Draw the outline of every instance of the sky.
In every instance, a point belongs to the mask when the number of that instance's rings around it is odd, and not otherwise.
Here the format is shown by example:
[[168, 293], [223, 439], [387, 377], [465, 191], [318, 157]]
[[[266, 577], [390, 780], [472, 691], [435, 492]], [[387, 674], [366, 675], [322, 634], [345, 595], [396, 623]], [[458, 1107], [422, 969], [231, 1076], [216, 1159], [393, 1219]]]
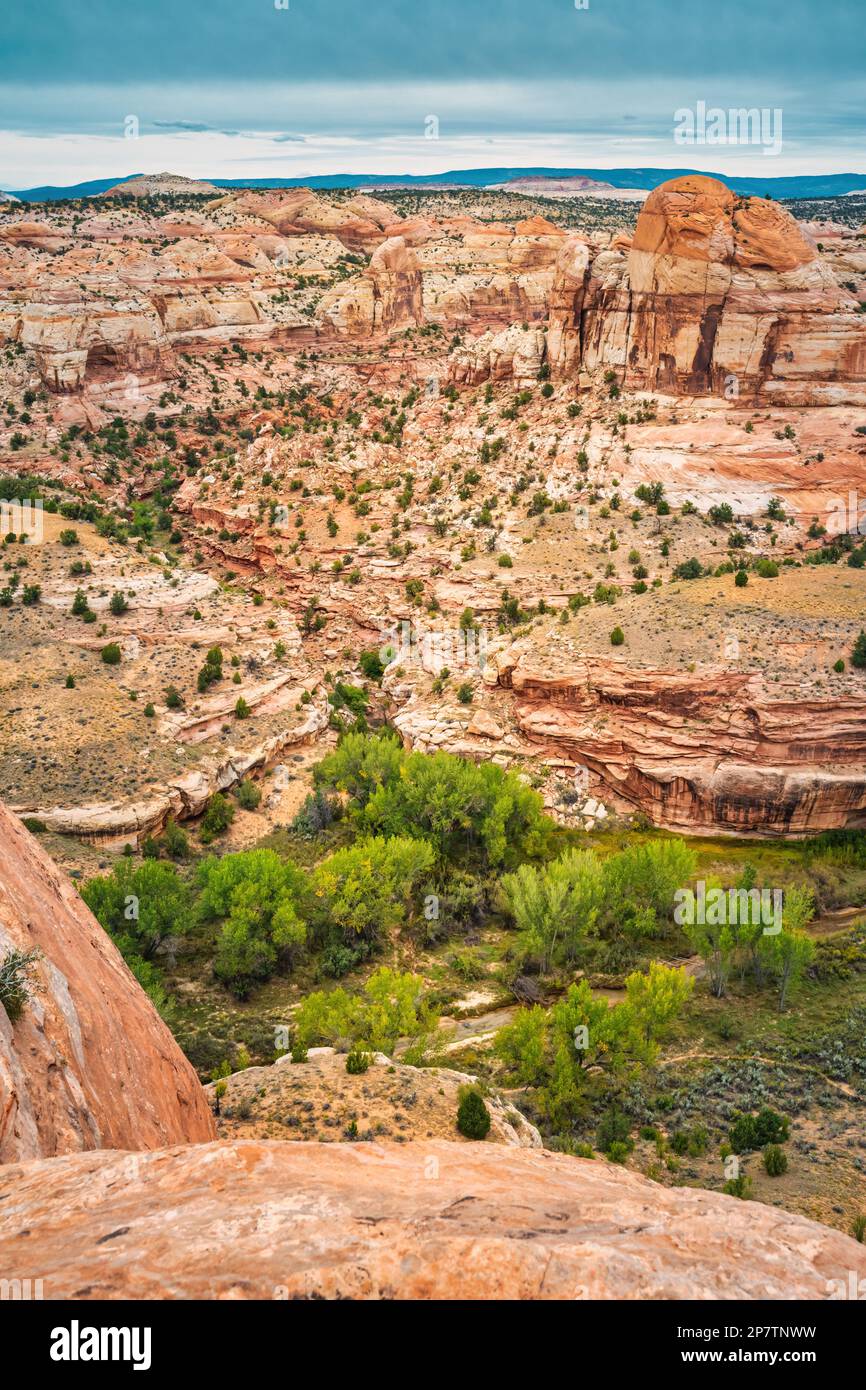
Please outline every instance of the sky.
[[[435, 173], [450, 169], [494, 166], [695, 167], [742, 176], [866, 171], [866, 0], [590, 0], [583, 10], [572, 0], [196, 0], [42, 0], [5, 9], [0, 61], [0, 188], [20, 188], [167, 170], [196, 177], [290, 177], [342, 173]], [[677, 112], [705, 107], [766, 109], [771, 141], [694, 146], [676, 141]]]

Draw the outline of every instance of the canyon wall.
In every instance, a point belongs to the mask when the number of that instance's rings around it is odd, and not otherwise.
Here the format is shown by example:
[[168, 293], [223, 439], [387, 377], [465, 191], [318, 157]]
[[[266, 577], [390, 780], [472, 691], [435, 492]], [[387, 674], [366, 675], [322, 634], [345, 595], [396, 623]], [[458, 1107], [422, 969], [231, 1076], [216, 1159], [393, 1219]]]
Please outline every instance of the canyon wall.
[[0, 1164], [101, 1148], [141, 1150], [177, 1143], [209, 1140], [215, 1133], [211, 1112], [196, 1074], [110, 940], [73, 887], [19, 821], [0, 804], [0, 961], [14, 949], [40, 952], [33, 971], [34, 991], [15, 1023], [0, 1004]]
[[505, 653], [493, 659], [499, 684], [514, 692], [516, 725], [536, 756], [564, 757], [588, 769], [594, 794], [623, 811], [641, 811], [656, 825], [680, 832], [769, 836], [815, 835], [828, 828], [866, 829], [866, 709], [857, 698], [772, 699], [754, 675], [719, 670], [712, 678], [683, 671], [631, 670], [619, 663], [596, 658], [558, 671], [531, 654]]

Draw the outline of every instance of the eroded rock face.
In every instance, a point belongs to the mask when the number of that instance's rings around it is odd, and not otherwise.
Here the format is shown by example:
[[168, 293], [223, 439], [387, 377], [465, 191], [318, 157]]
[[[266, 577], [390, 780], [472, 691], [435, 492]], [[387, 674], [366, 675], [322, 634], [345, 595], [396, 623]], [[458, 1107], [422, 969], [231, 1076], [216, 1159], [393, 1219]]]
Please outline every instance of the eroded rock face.
[[215, 1132], [211, 1113], [195, 1073], [109, 939], [76, 892], [24, 827], [0, 804], [0, 959], [13, 949], [41, 951], [35, 970], [37, 989], [14, 1025], [0, 1005], [0, 1164], [100, 1148], [142, 1150], [174, 1143], [207, 1141]]
[[719, 180], [696, 175], [670, 181], [651, 192], [642, 210], [630, 248], [604, 251], [585, 265], [580, 242], [574, 238], [561, 249], [551, 296], [550, 363], [561, 374], [604, 367], [618, 372], [628, 387], [686, 394], [772, 395], [773, 399], [808, 404], [823, 399], [820, 383], [844, 383], [855, 391], [833, 397], [861, 399], [866, 381], [866, 327], [851, 296], [841, 290], [814, 243], [788, 212], [767, 199], [737, 197]]
[[0, 1261], [7, 1278], [43, 1276], [45, 1298], [77, 1298], [632, 1299], [824, 1299], [851, 1270], [866, 1276], [866, 1250], [853, 1239], [781, 1210], [701, 1190], [663, 1187], [614, 1165], [482, 1143], [330, 1144], [239, 1141], [174, 1148], [138, 1156], [115, 1153], [82, 1154], [0, 1171]]
[[375, 251], [363, 275], [351, 281], [344, 287], [337, 287], [324, 297], [321, 317], [340, 336], [371, 336], [390, 332], [398, 328], [423, 322], [422, 277], [415, 253], [401, 236], [393, 236], [382, 243]]
[[623, 809], [642, 810], [655, 824], [679, 831], [793, 836], [818, 833], [829, 828], [862, 828], [866, 823], [866, 714], [859, 699], [772, 699], [759, 681], [745, 673], [718, 671], [710, 676], [679, 671], [633, 670], [600, 658], [557, 671], [525, 654], [498, 658], [498, 681], [517, 695], [516, 720], [519, 731], [546, 753], [571, 759], [590, 770], [599, 791]]

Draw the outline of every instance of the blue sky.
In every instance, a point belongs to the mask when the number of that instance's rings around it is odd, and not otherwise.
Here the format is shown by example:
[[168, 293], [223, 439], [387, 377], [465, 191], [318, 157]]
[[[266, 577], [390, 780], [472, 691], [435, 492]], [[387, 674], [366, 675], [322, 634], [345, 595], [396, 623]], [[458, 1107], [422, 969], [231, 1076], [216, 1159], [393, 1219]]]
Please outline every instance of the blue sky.
[[[864, 75], [866, 68], [865, 0], [592, 0], [584, 11], [571, 0], [293, 0], [282, 10], [271, 0], [79, 0], [41, 0], [37, 5], [6, 7], [0, 82], [0, 186], [15, 187], [168, 169], [193, 175], [235, 177], [371, 171], [429, 173], [446, 168], [501, 165], [695, 165], [745, 175], [866, 170]], [[673, 139], [674, 111], [697, 104], [782, 109], [784, 146], [771, 160], [755, 147], [732, 147], [687, 157]], [[438, 139], [430, 139], [430, 116], [438, 117]]]

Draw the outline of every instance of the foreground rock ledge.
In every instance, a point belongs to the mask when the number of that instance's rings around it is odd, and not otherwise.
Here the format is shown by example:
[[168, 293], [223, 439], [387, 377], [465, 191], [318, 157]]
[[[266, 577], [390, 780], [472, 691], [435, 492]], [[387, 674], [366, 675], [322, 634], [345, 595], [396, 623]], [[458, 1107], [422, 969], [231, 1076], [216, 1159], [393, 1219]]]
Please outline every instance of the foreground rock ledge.
[[667, 1189], [616, 1166], [549, 1153], [441, 1141], [401, 1145], [240, 1142], [195, 1145], [136, 1155], [104, 1151], [9, 1166], [0, 1170], [0, 1268], [6, 1278], [42, 1277], [46, 1298], [230, 1299], [317, 1298], [398, 1299], [827, 1299], [829, 1280], [866, 1276], [866, 1249], [845, 1235], [775, 1208], [694, 1189]]

